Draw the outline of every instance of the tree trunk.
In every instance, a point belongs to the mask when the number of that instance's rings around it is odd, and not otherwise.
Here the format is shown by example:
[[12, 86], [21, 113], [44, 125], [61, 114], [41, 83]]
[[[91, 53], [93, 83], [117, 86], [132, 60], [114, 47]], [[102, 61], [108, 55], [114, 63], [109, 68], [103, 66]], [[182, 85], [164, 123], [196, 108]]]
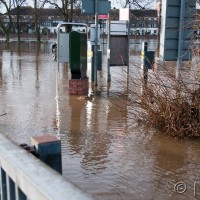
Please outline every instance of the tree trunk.
[[17, 32], [18, 42], [20, 42], [20, 37], [21, 39], [20, 34], [21, 30], [20, 23], [20, 18], [19, 20], [20, 16], [20, 9], [21, 8], [17, 7]]
[[6, 42], [9, 42], [10, 38], [10, 32], [8, 31], [5, 32]]
[[35, 30], [37, 42], [40, 42], [41, 40], [40, 32], [39, 27], [39, 16], [38, 15], [37, 2], [38, 4], [37, 0], [34, 1], [35, 16]]
[[40, 42], [41, 41], [40, 30], [39, 31], [38, 23], [35, 23], [35, 29], [37, 42]]

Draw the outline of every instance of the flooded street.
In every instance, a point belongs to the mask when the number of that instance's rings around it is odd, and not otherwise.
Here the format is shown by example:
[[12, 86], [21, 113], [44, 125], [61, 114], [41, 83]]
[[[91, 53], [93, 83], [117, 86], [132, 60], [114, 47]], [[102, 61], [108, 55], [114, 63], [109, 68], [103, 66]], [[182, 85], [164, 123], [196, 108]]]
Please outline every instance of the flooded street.
[[200, 141], [184, 140], [180, 140], [158, 133], [148, 132], [136, 126], [128, 110], [133, 108], [126, 107], [121, 113], [116, 107], [114, 102], [120, 102], [120, 96], [126, 93], [126, 88], [118, 86], [117, 82], [124, 82], [124, 76], [122, 67], [111, 67], [111, 85], [107, 86], [106, 77], [107, 79], [107, 66], [103, 64], [103, 70], [98, 74], [99, 82], [99, 90], [98, 95], [91, 100], [85, 100], [81, 99], [77, 96], [68, 96], [69, 89], [68, 82], [70, 78], [70, 71], [67, 65], [60, 64], [58, 69], [57, 63], [52, 59], [51, 52], [51, 45], [54, 43], [42, 43], [38, 45], [34, 42], [20, 42], [22, 43], [12, 42], [7, 44], [0, 42], [0, 116], [0, 130], [1, 134], [6, 135], [14, 142], [18, 144], [25, 143], [30, 144], [31, 137], [46, 134], [56, 135], [61, 139], [62, 147], [63, 176], [87, 192], [93, 195], [100, 200], [124, 200], [185, 199], [200, 199]]

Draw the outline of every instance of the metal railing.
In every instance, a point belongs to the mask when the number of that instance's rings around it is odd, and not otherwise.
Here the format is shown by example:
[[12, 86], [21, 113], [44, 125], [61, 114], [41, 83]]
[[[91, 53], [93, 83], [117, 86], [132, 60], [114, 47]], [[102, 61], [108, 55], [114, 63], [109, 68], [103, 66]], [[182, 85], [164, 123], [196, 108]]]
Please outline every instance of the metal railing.
[[9, 139], [4, 136], [0, 134], [0, 153], [1, 185], [1, 200], [66, 200], [90, 200], [94, 199], [94, 198], [80, 189], [47, 165], [26, 151], [10, 141]]

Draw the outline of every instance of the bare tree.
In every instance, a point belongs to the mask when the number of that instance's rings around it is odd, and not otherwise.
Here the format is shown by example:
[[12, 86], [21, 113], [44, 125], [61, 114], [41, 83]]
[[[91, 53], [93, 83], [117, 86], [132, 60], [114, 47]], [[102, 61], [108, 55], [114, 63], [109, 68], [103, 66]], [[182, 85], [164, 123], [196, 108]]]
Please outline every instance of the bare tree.
[[40, 21], [39, 16], [40, 18], [39, 12], [40, 8], [43, 8], [45, 4], [45, 2], [40, 0], [33, 0], [34, 6], [35, 23], [35, 28], [36, 38], [39, 43], [41, 39], [40, 32], [40, 24], [39, 26], [40, 22], [39, 24]]
[[[59, 9], [62, 14], [63, 18], [63, 21], [68, 22], [72, 22], [73, 20], [74, 11], [75, 7], [76, 9], [81, 7], [81, 1], [79, 0], [45, 0], [45, 2], [49, 4], [54, 7], [54, 8]], [[67, 31], [70, 31], [71, 30], [71, 26], [67, 26]]]
[[41, 38], [40, 37], [39, 22], [38, 6], [38, 4], [37, 0], [33, 0], [34, 2], [34, 8], [35, 22], [35, 30], [37, 41], [40, 42]]
[[12, 21], [11, 10], [13, 6], [13, 0], [0, 0], [0, 6], [4, 8], [6, 11], [6, 15], [7, 13], [8, 19], [5, 21], [4, 22], [2, 18], [0, 21], [0, 27], [3, 32], [4, 33], [6, 38], [6, 42], [8, 42], [10, 38], [11, 28], [12, 30], [12, 23], [13, 25]]
[[26, 0], [13, 0], [14, 6], [16, 9], [16, 17], [17, 17], [16, 21], [17, 19], [16, 23], [17, 25], [16, 24], [17, 30], [18, 41], [20, 41], [21, 26], [20, 20], [21, 8], [26, 2]]
[[122, 1], [120, 2], [122, 7], [126, 8], [126, 7], [138, 9], [147, 9], [151, 8], [153, 4], [154, 4], [156, 0], [124, 0], [126, 1]]
[[[73, 9], [73, 0], [46, 0], [46, 2], [50, 4], [52, 6], [57, 9], [59, 9], [62, 14], [64, 22], [65, 21], [71, 21]], [[70, 6], [71, 4], [71, 8]], [[72, 9], [69, 9], [70, 8]]]

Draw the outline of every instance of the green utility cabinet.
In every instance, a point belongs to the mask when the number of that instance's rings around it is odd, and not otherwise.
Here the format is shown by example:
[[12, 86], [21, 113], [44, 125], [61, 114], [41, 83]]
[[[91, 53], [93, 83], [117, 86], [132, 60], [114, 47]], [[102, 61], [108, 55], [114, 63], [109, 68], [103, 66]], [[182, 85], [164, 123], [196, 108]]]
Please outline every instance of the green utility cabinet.
[[81, 33], [76, 31], [72, 31], [69, 36], [69, 60], [71, 72], [71, 79], [79, 79], [84, 78], [86, 77], [87, 65], [87, 34], [85, 33]]

